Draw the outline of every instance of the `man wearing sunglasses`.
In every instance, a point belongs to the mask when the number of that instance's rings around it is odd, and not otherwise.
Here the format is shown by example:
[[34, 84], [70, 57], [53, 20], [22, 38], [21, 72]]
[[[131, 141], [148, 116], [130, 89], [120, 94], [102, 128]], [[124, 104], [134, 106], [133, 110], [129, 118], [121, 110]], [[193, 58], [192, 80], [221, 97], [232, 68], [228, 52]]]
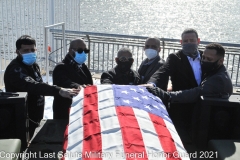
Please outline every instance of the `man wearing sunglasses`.
[[109, 84], [128, 85], [136, 85], [140, 84], [140, 75], [135, 71], [131, 69], [132, 63], [133, 65], [134, 60], [132, 57], [131, 49], [123, 47], [118, 51], [117, 56], [115, 59], [117, 66], [110, 70], [105, 72], [101, 75], [101, 84]]
[[[84, 62], [87, 60], [88, 55], [89, 51], [86, 47], [86, 46], [85, 42], [81, 39], [76, 39], [72, 41], [71, 41], [68, 53], [67, 54], [61, 63], [56, 66], [53, 71], [53, 84], [56, 85], [63, 87], [66, 87], [80, 89], [82, 85], [83, 86], [88, 85], [92, 85], [93, 83], [91, 74]], [[72, 100], [70, 99], [63, 98], [59, 96], [55, 96], [54, 98], [53, 105], [53, 118], [56, 119], [68, 119], [69, 117], [69, 107], [71, 106]]]

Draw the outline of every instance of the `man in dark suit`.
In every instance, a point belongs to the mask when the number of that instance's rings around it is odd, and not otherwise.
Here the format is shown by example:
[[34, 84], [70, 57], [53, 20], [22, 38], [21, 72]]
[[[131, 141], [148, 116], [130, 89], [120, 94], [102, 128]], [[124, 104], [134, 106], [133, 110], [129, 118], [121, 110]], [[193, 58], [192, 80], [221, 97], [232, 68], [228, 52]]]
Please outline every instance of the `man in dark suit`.
[[[223, 64], [225, 52], [224, 48], [219, 44], [214, 43], [207, 45], [203, 53], [201, 62], [202, 74], [203, 72], [202, 81], [200, 86], [185, 90], [171, 92], [167, 92], [159, 88], [155, 87], [148, 88], [149, 91], [155, 95], [161, 98], [164, 103], [173, 102], [182, 103], [177, 107], [180, 109], [173, 110], [176, 112], [172, 114], [173, 118], [171, 117], [178, 132], [181, 138], [184, 143], [189, 143], [189, 139], [185, 136], [190, 133], [188, 132], [191, 127], [182, 125], [189, 123], [183, 120], [187, 119], [185, 119], [180, 111], [181, 111], [183, 107], [183, 111], [185, 106], [183, 103], [190, 103], [197, 102], [200, 96], [221, 97], [224, 95], [226, 99], [232, 94], [233, 90], [231, 79], [224, 65]], [[191, 115], [187, 115], [191, 118], [188, 120], [196, 122], [197, 118]], [[194, 105], [190, 106], [190, 107], [194, 108]], [[179, 114], [181, 114], [178, 118], [177, 115]], [[170, 110], [171, 112], [171, 107]]]
[[[199, 86], [201, 81], [201, 66], [200, 61], [202, 52], [198, 50], [198, 46], [200, 42], [197, 31], [194, 29], [189, 28], [184, 30], [181, 35], [181, 39], [180, 42], [182, 46], [181, 50], [175, 53], [170, 54], [167, 59], [165, 64], [156, 71], [152, 76], [146, 85], [147, 86], [156, 86], [166, 91], [168, 86], [169, 77], [170, 77], [172, 85], [171, 91], [185, 90], [193, 88]], [[178, 132], [183, 129], [187, 131], [191, 124], [193, 111], [193, 107], [196, 103], [192, 103], [180, 104], [182, 105], [171, 103], [171, 108], [167, 108], [170, 116]], [[186, 135], [185, 133], [182, 135]], [[181, 132], [180, 135], [181, 137]]]
[[140, 73], [141, 78], [141, 82], [142, 84], [147, 83], [152, 75], [163, 65], [165, 61], [164, 60], [160, 58], [159, 54], [161, 50], [160, 44], [160, 40], [156, 37], [150, 37], [145, 41], [145, 45], [144, 48], [145, 54], [147, 58], [143, 60], [143, 61], [140, 66], [138, 70], [139, 75]]
[[[56, 85], [63, 87], [68, 87], [77, 89], [81, 89], [81, 86], [90, 84], [91, 86], [93, 83], [91, 74], [84, 62], [87, 60], [88, 55], [89, 51], [86, 47], [86, 43], [81, 39], [76, 39], [72, 41], [71, 41], [70, 45], [69, 50], [63, 61], [56, 66], [53, 71], [53, 84]], [[56, 119], [68, 119], [69, 117], [69, 109], [71, 105], [72, 101], [72, 99], [63, 98], [57, 95], [55, 97], [54, 95], [53, 108], [53, 118]]]
[[185, 103], [189, 103], [196, 102], [200, 96], [219, 97], [222, 95], [226, 95], [226, 99], [227, 98], [233, 93], [233, 88], [231, 79], [227, 70], [223, 64], [225, 52], [224, 48], [219, 44], [217, 43], [211, 43], [206, 46], [202, 56], [201, 64], [203, 76], [202, 77], [203, 79], [200, 85], [200, 86], [191, 89], [173, 92], [168, 92], [162, 90], [162, 89], [155, 87], [151, 87], [147, 89], [154, 94], [159, 97], [165, 102], [169, 101], [172, 102]]
[[155, 72], [148, 82], [149, 83], [153, 83], [160, 88], [164, 90], [167, 90], [168, 80], [169, 80], [169, 76], [171, 77], [172, 87], [172, 91], [175, 91], [188, 89], [193, 88], [199, 86], [199, 85], [201, 81], [201, 68], [200, 61], [202, 52], [198, 50], [198, 46], [200, 42], [197, 31], [193, 29], [185, 29], [182, 34], [181, 37], [182, 38], [180, 41], [182, 46], [182, 50], [178, 51], [177, 53], [173, 53], [169, 55], [167, 59], [165, 64]]

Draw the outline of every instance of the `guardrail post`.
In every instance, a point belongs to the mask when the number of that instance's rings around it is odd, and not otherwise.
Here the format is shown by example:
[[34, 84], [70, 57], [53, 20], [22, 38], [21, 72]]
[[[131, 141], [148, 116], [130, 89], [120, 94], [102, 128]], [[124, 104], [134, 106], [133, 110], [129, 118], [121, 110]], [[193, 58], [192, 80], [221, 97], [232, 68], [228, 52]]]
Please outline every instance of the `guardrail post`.
[[65, 33], [65, 23], [63, 22], [61, 23], [55, 24], [47, 26], [44, 27], [44, 48], [46, 63], [46, 83], [48, 83], [49, 79], [49, 62], [48, 47], [48, 38], [47, 34], [48, 35], [47, 31], [50, 27], [51, 28], [58, 26], [62, 26], [62, 32], [63, 36], [62, 34], [63, 40], [63, 50], [66, 54], [66, 48]]
[[162, 47], [163, 45], [162, 49], [163, 53], [162, 59], [164, 59], [165, 47], [165, 42], [163, 38], [162, 40]]
[[[90, 58], [91, 54], [89, 53], [91, 53], [89, 50], [88, 57], [88, 67], [90, 70]], [[88, 40], [88, 49], [90, 50], [90, 37], [91, 36], [87, 35], [86, 36]]]

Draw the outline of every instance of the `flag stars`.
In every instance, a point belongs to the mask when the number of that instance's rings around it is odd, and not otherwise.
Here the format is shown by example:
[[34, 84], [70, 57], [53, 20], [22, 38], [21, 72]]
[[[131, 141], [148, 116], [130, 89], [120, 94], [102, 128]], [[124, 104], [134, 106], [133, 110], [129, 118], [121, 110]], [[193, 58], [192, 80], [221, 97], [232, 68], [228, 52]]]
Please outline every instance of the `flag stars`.
[[133, 91], [136, 92], [136, 89], [132, 88], [129, 89]]
[[160, 109], [158, 106], [154, 105], [151, 106], [155, 107], [153, 108]]
[[150, 99], [146, 96], [142, 96], [142, 98], [147, 100]]
[[145, 92], [143, 88], [139, 88], [140, 91]]
[[132, 102], [128, 100], [123, 100], [124, 103], [130, 104]]
[[139, 98], [140, 97], [133, 97], [134, 100], [141, 101]]
[[120, 93], [128, 94], [129, 92], [128, 93], [125, 89], [125, 91], [123, 91]]
[[152, 110], [149, 105], [144, 105], [145, 107], [146, 108], [150, 110], [151, 111]]

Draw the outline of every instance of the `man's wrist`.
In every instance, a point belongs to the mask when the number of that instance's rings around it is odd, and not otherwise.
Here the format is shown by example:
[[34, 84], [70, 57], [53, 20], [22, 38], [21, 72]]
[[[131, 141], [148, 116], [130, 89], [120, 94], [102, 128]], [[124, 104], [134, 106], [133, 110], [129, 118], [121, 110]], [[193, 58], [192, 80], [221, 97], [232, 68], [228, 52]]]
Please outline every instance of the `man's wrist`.
[[147, 84], [152, 84], [155, 88], [156, 86], [156, 84], [152, 82], [148, 82]]

